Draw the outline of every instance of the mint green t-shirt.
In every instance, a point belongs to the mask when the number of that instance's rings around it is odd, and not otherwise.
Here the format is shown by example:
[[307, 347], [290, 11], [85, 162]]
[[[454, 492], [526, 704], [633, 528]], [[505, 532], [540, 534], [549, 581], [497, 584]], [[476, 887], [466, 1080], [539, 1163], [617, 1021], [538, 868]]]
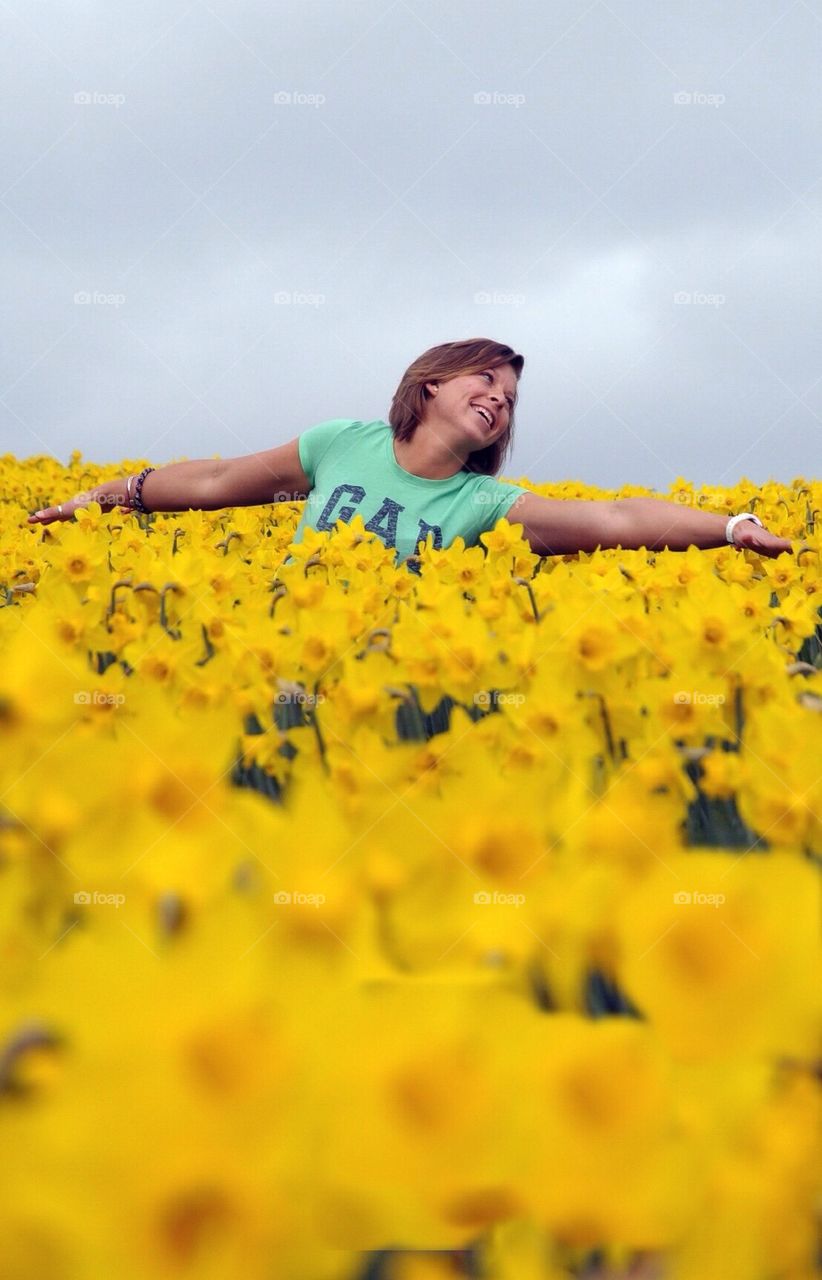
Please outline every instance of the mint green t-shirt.
[[347, 523], [358, 512], [367, 530], [376, 534], [386, 546], [395, 548], [397, 564], [416, 553], [418, 541], [424, 544], [430, 531], [436, 548], [446, 547], [459, 535], [467, 545], [477, 544], [480, 533], [493, 528], [499, 518], [506, 516], [515, 500], [529, 489], [500, 481], [491, 476], [462, 471], [441, 480], [418, 477], [400, 466], [393, 451], [393, 429], [383, 420], [367, 422], [336, 418], [306, 429], [297, 439], [301, 465], [312, 486], [294, 536], [294, 542], [301, 542], [306, 526], [319, 531], [331, 530], [339, 519]]

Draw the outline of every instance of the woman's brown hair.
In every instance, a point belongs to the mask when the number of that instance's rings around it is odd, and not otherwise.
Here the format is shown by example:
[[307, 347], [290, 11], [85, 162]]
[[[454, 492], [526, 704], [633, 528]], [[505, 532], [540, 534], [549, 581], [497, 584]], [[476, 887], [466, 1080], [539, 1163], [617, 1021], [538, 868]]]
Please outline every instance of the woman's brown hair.
[[[393, 397], [388, 419], [397, 440], [410, 440], [423, 415], [426, 402], [430, 397], [425, 385], [429, 381], [446, 381], [456, 376], [473, 373], [511, 363], [519, 381], [525, 359], [508, 346], [488, 339], [478, 338], [442, 344], [431, 348], [418, 357], [406, 370]], [[514, 411], [512, 407], [506, 432], [490, 445], [472, 452], [461, 470], [490, 475], [496, 475], [502, 466], [512, 442]]]

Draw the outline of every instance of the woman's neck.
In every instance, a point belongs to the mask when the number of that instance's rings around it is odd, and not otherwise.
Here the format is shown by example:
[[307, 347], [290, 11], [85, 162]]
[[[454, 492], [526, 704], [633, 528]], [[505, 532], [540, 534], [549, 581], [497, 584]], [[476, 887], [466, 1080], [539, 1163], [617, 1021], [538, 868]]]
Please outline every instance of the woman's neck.
[[421, 478], [432, 479], [446, 479], [462, 470], [467, 455], [448, 443], [444, 433], [431, 424], [419, 423], [410, 439], [400, 441], [393, 437], [394, 458], [403, 469]]

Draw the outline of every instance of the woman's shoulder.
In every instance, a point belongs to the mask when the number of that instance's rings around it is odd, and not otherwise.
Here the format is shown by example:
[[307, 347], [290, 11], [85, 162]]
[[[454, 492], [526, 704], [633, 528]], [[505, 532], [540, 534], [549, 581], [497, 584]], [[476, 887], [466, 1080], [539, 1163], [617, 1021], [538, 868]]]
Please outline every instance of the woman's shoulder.
[[365, 420], [342, 418], [323, 420], [303, 430], [302, 435], [310, 433], [323, 434], [327, 436], [332, 436], [342, 431], [353, 431], [363, 435], [380, 433], [391, 429], [389, 425], [381, 420]]
[[377, 424], [346, 418], [338, 418], [318, 422], [304, 429], [299, 436], [301, 450], [305, 450], [321, 448], [325, 450], [344, 434], [349, 444], [353, 443], [352, 434], [364, 438], [370, 438], [371, 431]]
[[353, 447], [362, 455], [375, 447], [378, 432], [389, 429], [386, 423], [340, 418], [317, 423], [303, 431], [298, 438], [298, 451], [302, 468], [312, 484], [316, 483], [317, 471], [321, 464], [328, 465], [345, 456], [350, 456]]
[[469, 474], [472, 481], [477, 487], [495, 492], [512, 490], [527, 492], [525, 484], [521, 481], [500, 478], [496, 475], [475, 472]]
[[496, 492], [503, 487], [508, 487], [507, 482], [500, 480], [497, 476], [486, 473], [468, 471], [464, 473], [466, 484], [478, 490], [485, 490], [491, 492]]

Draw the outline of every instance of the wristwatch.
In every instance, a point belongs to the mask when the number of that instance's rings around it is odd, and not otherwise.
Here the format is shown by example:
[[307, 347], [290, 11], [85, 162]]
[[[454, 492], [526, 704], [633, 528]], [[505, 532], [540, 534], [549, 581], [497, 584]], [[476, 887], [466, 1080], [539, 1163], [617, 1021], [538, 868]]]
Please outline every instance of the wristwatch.
[[734, 544], [733, 530], [737, 523], [744, 520], [752, 520], [761, 527], [764, 527], [761, 520], [755, 514], [748, 512], [744, 512], [730, 517], [727, 522], [725, 531], [726, 541], [731, 544]]

